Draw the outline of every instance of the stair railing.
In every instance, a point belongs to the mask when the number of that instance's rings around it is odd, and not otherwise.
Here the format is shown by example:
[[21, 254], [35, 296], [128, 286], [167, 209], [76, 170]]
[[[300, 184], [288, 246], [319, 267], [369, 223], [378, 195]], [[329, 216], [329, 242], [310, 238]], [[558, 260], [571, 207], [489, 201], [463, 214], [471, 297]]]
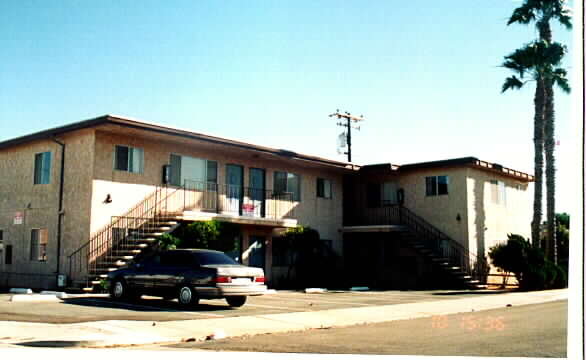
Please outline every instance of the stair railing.
[[465, 247], [442, 232], [422, 218], [403, 206], [399, 206], [400, 210], [399, 221], [417, 234], [418, 239], [422, 240], [424, 245], [430, 249], [436, 255], [445, 258], [450, 265], [459, 267], [465, 274], [470, 276], [473, 280], [477, 280], [482, 283], [486, 281], [486, 277], [488, 270], [488, 264], [485, 258], [481, 257], [470, 251]]
[[119, 234], [114, 234], [123, 218], [154, 218], [156, 214], [167, 209], [168, 205], [168, 200], [172, 195], [176, 193], [177, 189], [157, 186], [155, 190], [123, 215], [117, 219], [113, 218], [110, 223], [94, 233], [90, 240], [68, 256], [69, 266], [69, 278], [74, 281], [85, 277], [87, 274], [95, 272], [98, 263], [98, 259], [107, 256], [112, 247], [114, 239], [117, 239]]

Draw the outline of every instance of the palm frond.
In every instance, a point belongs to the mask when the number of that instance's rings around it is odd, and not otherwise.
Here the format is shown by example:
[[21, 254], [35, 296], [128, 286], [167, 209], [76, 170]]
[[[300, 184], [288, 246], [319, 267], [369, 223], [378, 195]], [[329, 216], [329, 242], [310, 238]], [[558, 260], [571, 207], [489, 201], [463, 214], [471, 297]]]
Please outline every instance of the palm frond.
[[536, 10], [534, 5], [532, 1], [526, 1], [523, 5], [515, 9], [513, 13], [507, 23], [508, 26], [514, 23], [528, 24], [536, 19]]
[[510, 89], [515, 90], [522, 88], [525, 83], [520, 80], [520, 79], [513, 75], [513, 76], [507, 78], [504, 83], [502, 87], [501, 93], [503, 93]]
[[567, 72], [565, 69], [561, 68], [557, 68], [553, 71], [552, 75], [552, 79], [554, 83], [555, 84], [564, 92], [568, 94], [571, 92], [571, 88], [569, 84], [569, 82], [567, 78]]

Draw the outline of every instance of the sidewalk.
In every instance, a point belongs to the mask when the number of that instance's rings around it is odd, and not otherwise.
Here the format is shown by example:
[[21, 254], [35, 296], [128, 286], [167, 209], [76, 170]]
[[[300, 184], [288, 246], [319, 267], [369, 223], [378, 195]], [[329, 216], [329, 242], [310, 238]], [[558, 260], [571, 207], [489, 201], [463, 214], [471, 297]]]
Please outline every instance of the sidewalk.
[[18, 344], [22, 345], [50, 347], [109, 347], [192, 341], [202, 341], [212, 337], [252, 335], [267, 333], [285, 332], [311, 329], [393, 321], [492, 309], [510, 306], [518, 306], [568, 299], [568, 289], [535, 292], [498, 294], [487, 296], [427, 302], [328, 310], [312, 312], [300, 312], [195, 320], [168, 321], [164, 322], [140, 321], [124, 321], [114, 320], [73, 324], [52, 324], [0, 321], [0, 347], [12, 347]]

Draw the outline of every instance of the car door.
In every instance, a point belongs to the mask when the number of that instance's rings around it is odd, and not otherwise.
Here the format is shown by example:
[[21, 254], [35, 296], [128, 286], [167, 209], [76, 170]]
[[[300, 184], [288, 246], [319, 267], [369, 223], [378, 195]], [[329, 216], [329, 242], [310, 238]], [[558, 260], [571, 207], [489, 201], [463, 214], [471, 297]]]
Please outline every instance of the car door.
[[160, 259], [160, 263], [155, 271], [153, 271], [152, 280], [153, 291], [158, 294], [166, 294], [174, 292], [178, 286], [183, 282], [186, 276], [191, 270], [193, 266], [193, 258], [189, 252], [183, 251], [169, 251], [161, 254]]
[[126, 280], [129, 286], [137, 290], [142, 293], [148, 293], [152, 288], [152, 277], [153, 269], [155, 269], [160, 261], [160, 256], [156, 254], [132, 266], [133, 270], [131, 275], [127, 276]]

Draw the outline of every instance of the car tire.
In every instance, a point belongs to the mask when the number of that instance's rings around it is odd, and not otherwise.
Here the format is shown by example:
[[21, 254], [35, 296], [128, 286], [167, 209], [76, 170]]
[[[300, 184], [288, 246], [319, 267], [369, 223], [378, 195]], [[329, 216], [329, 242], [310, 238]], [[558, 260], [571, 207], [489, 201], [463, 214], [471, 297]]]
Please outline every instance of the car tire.
[[246, 296], [229, 296], [231, 297], [227, 297], [226, 300], [230, 307], [240, 307], [244, 305], [246, 301]]
[[180, 305], [186, 307], [190, 306], [194, 306], [198, 304], [199, 300], [196, 293], [195, 292], [190, 286], [184, 285], [179, 288], [178, 293], [178, 301]]
[[133, 298], [127, 285], [125, 281], [122, 279], [117, 278], [112, 281], [110, 285], [110, 298], [114, 300], [129, 300]]

